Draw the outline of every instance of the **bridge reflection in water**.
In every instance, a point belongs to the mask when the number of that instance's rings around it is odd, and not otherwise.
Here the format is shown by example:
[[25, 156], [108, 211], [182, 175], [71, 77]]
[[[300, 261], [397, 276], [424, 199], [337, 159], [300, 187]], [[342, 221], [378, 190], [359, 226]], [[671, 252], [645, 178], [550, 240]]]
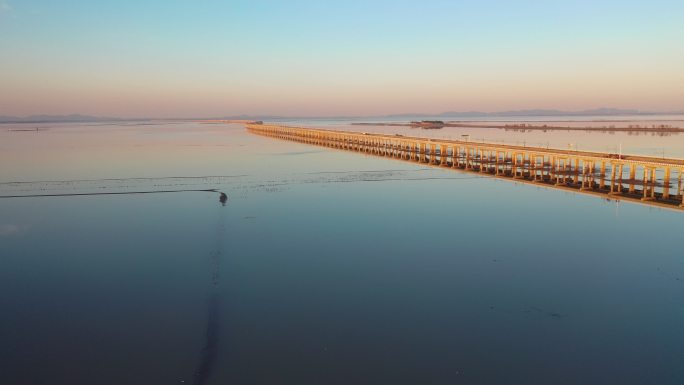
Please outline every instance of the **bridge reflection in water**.
[[545, 185], [567, 190], [666, 207], [684, 209], [682, 198], [682, 182], [684, 171], [684, 160], [591, 152], [460, 141], [341, 131], [262, 124], [247, 124], [247, 129], [254, 133], [282, 139], [400, 159], [413, 162], [459, 169], [480, 174]]

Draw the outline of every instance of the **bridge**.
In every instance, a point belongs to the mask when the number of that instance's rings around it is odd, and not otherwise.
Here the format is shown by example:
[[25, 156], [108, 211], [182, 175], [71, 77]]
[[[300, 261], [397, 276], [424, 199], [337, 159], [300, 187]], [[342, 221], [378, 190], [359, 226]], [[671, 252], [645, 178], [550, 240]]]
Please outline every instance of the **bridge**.
[[245, 125], [250, 132], [275, 138], [392, 158], [434, 166], [457, 169], [478, 174], [536, 184], [616, 199], [684, 210], [682, 191], [682, 181], [684, 174], [684, 159], [674, 159], [604, 153], [509, 145], [503, 144], [427, 138], [309, 128], [257, 123]]

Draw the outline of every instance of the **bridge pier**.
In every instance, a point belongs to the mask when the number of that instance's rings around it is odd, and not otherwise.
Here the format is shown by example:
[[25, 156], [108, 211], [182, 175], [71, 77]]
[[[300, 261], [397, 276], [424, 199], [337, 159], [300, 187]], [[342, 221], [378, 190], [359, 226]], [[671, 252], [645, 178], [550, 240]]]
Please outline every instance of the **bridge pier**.
[[669, 199], [670, 197], [670, 187], [671, 169], [667, 166], [665, 169], [663, 189], [663, 193], [662, 198], [665, 199]]
[[655, 198], [655, 188], [654, 184], [655, 174], [655, 169], [650, 168], [648, 167], [644, 167], [644, 171], [643, 182], [644, 184], [642, 201], [652, 200], [656, 199]]
[[680, 197], [681, 201], [680, 207], [684, 207], [684, 193], [682, 190], [683, 180], [684, 168], [680, 168], [682, 169], [679, 169], [678, 183], [677, 196]]
[[610, 195], [618, 195], [622, 193], [622, 174], [623, 170], [621, 165], [623, 164], [611, 163], [611, 182]]
[[606, 161], [601, 161], [600, 174], [600, 184], [599, 188], [602, 190], [606, 189], [605, 188], [606, 167]]

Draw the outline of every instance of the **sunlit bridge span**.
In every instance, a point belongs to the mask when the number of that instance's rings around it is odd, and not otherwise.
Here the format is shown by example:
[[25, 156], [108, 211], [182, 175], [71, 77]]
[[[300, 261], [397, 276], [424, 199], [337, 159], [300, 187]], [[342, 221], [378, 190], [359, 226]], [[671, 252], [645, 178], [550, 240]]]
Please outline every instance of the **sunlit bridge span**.
[[489, 176], [514, 180], [616, 199], [684, 210], [682, 198], [682, 182], [684, 171], [684, 160], [652, 157], [508, 145], [501, 144], [425, 138], [295, 127], [265, 124], [247, 124], [247, 129], [253, 133], [281, 139], [399, 159], [412, 162], [457, 169]]

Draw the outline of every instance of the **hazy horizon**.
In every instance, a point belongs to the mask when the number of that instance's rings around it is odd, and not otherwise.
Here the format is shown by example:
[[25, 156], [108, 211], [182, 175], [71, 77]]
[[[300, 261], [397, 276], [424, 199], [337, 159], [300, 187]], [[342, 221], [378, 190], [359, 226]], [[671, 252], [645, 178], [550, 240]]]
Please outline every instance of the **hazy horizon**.
[[121, 1], [109, 3], [0, 0], [0, 49], [4, 60], [0, 77], [0, 115], [12, 116], [80, 114], [98, 116], [171, 118], [246, 115], [311, 116], [376, 116], [411, 113], [436, 114], [446, 111], [499, 111], [529, 109], [583, 110], [608, 106], [646, 111], [683, 111], [684, 105], [684, 51], [675, 48], [684, 37], [684, 26], [679, 20], [684, 4], [678, 1], [660, 0], [651, 2], [623, 1], [534, 2], [472, 1], [451, 2], [434, 0], [419, 3], [379, 1], [314, 2], [247, 1], [183, 3]]

